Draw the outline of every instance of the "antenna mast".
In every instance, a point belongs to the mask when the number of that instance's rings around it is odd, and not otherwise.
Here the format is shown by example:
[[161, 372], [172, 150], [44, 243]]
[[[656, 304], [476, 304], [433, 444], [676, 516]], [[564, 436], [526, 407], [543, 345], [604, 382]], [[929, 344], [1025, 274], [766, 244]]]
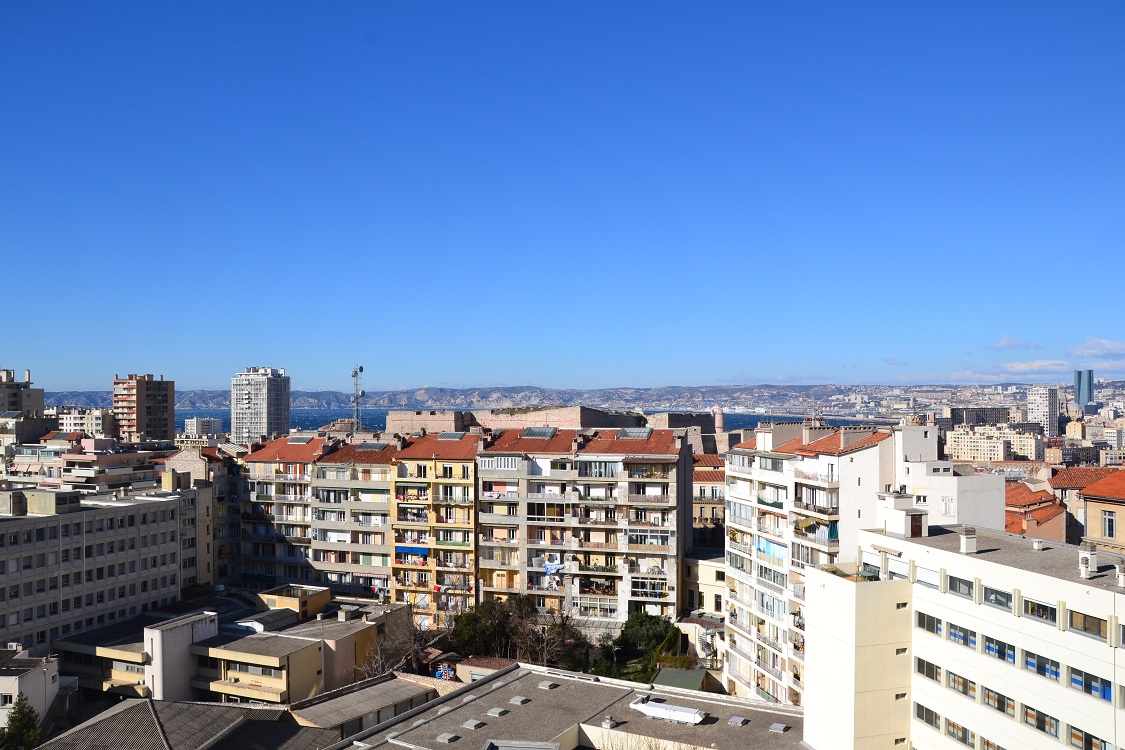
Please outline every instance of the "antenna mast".
[[351, 376], [353, 380], [353, 394], [352, 398], [354, 413], [353, 434], [357, 434], [361, 430], [360, 413], [360, 401], [365, 395], [365, 391], [360, 389], [360, 377], [363, 372], [363, 365], [356, 365], [353, 369]]

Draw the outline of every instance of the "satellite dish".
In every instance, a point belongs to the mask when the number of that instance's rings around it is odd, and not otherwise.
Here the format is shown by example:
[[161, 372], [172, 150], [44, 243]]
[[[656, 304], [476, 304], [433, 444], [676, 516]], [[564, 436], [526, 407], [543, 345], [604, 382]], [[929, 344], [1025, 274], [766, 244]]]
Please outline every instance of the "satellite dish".
[[364, 371], [363, 368], [363, 366], [359, 366], [358, 368], [358, 372], [361, 373]]
[[361, 398], [365, 396], [366, 395], [364, 390], [359, 391], [359, 395]]

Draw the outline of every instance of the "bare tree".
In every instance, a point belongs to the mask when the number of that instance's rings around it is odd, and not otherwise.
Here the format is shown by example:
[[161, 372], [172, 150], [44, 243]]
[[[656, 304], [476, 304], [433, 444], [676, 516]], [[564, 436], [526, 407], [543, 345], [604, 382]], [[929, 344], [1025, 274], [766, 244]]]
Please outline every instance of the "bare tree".
[[513, 624], [513, 639], [517, 647], [517, 659], [546, 666], [554, 665], [563, 654], [582, 644], [584, 638], [575, 619], [569, 613], [551, 609], [542, 614], [534, 610], [521, 614]]
[[426, 648], [441, 635], [428, 631], [421, 630], [417, 627], [412, 606], [389, 612], [381, 630], [375, 647], [354, 667], [357, 681], [383, 675], [395, 671], [403, 671], [414, 672], [419, 670], [424, 660], [423, 655]]

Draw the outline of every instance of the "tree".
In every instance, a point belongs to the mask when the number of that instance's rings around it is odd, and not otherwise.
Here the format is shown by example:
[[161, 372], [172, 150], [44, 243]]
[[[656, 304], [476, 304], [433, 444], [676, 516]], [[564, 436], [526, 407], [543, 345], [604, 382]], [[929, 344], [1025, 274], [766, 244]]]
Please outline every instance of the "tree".
[[657, 648], [665, 640], [672, 625], [666, 619], [642, 612], [635, 612], [628, 619], [622, 629], [621, 638], [623, 644], [637, 651], [648, 652]]
[[420, 630], [415, 621], [412, 608], [408, 607], [401, 610], [393, 610], [389, 613], [386, 622], [379, 625], [378, 641], [373, 649], [354, 667], [357, 680], [369, 679], [397, 670], [412, 672], [418, 672], [422, 666], [424, 650], [434, 638], [432, 633]]
[[0, 729], [0, 750], [29, 750], [38, 746], [42, 739], [42, 732], [40, 728], [40, 718], [35, 709], [30, 706], [25, 695], [20, 693], [9, 713], [7, 726]]

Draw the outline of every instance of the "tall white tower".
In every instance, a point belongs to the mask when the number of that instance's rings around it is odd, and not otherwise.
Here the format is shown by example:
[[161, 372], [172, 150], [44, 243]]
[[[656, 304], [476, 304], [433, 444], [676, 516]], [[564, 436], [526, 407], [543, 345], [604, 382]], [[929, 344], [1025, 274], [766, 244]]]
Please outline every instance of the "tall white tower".
[[239, 444], [248, 444], [265, 438], [269, 439], [288, 434], [290, 429], [290, 378], [285, 374], [285, 370], [265, 367], [249, 367], [232, 378], [231, 395], [231, 440]]
[[1027, 399], [1028, 421], [1042, 425], [1044, 437], [1057, 437], [1059, 433], [1058, 425], [1060, 413], [1058, 388], [1049, 386], [1035, 386], [1029, 389]]

